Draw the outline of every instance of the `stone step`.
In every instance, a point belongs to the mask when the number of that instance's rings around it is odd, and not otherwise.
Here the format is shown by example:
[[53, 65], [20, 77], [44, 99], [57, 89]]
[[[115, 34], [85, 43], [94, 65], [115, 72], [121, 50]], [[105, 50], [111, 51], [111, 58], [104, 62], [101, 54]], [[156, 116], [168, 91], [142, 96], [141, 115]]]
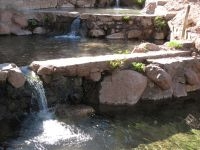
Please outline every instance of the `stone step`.
[[193, 61], [200, 60], [200, 57], [185, 57], [177, 56], [175, 57], [162, 58], [152, 59], [147, 59], [147, 62], [150, 63], [164, 65], [166, 65], [174, 63], [178, 63], [189, 62]]

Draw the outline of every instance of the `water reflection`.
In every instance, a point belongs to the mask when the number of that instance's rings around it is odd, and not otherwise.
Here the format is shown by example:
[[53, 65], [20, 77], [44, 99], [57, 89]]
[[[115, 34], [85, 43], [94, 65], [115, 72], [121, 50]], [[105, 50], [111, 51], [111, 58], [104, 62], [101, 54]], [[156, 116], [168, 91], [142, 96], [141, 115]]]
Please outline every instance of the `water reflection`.
[[116, 53], [117, 50], [122, 49], [128, 49], [132, 50], [133, 49], [135, 44], [138, 44], [138, 41], [133, 42], [131, 41], [117, 41], [97, 40], [93, 39], [69, 40], [64, 39], [66, 38], [57, 39], [44, 36], [30, 36], [26, 37], [10, 36], [2, 36], [4, 37], [0, 37], [0, 63], [14, 62], [15, 63], [19, 66], [27, 65], [28, 64], [35, 60], [44, 60], [60, 58], [78, 57], [83, 56], [87, 56], [102, 55]]

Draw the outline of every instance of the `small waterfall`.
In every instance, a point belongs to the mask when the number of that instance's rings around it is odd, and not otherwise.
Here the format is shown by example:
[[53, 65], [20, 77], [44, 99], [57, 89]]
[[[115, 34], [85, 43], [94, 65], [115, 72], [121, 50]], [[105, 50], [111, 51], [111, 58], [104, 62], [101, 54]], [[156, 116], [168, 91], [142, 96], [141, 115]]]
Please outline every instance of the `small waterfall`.
[[120, 7], [120, 0], [115, 0], [115, 7], [118, 8]]
[[75, 19], [74, 19], [71, 25], [71, 29], [70, 27], [71, 30], [69, 34], [69, 35], [74, 36], [80, 35], [79, 34], [80, 27], [80, 23], [81, 21], [79, 17]]
[[27, 68], [29, 67], [22, 67], [21, 69], [22, 71], [26, 77], [27, 81], [29, 84], [31, 88], [33, 93], [32, 94], [37, 100], [39, 107], [40, 111], [45, 112], [47, 112], [48, 108], [47, 104], [47, 100], [45, 94], [44, 87], [43, 89], [43, 84], [39, 77], [40, 76], [37, 76], [34, 72], [29, 69]]
[[80, 35], [81, 19], [78, 17], [75, 19], [74, 19], [72, 23], [70, 28], [70, 32], [66, 35], [55, 36], [55, 38], [59, 39], [62, 38], [75, 40], [79, 39], [78, 40], [81, 38]]

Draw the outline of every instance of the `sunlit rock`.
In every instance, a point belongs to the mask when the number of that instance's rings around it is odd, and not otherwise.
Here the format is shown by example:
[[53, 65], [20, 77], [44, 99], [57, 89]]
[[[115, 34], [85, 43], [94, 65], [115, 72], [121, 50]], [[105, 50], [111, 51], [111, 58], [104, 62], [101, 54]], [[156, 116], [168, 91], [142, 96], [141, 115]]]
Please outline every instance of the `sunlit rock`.
[[101, 87], [100, 93], [99, 100], [101, 104], [116, 105], [133, 105], [137, 103], [145, 89], [147, 85], [147, 78], [141, 74], [137, 72], [130, 70], [125, 70], [117, 72], [116, 72], [112, 74], [112, 76], [105, 77], [101, 84], [102, 89]]

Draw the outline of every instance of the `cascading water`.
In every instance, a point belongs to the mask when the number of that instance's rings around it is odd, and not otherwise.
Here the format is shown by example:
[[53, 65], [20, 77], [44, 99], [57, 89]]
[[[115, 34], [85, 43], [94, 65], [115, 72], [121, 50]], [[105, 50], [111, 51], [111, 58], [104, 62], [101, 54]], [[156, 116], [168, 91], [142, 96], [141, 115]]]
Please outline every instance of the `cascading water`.
[[81, 21], [79, 17], [75, 18], [77, 19], [74, 19], [72, 23], [70, 28], [70, 32], [66, 35], [55, 36], [56, 39], [65, 38], [66, 39], [79, 40], [81, 38], [80, 35], [80, 31]]
[[27, 68], [29, 67], [22, 67], [21, 69], [24, 74], [26, 77], [28, 83], [29, 83], [31, 90], [32, 88], [32, 93], [33, 95], [37, 100], [40, 111], [42, 111], [46, 112], [48, 110], [47, 101], [45, 94], [44, 87], [43, 89], [43, 84], [39, 77], [40, 76], [38, 76], [32, 71]]
[[29, 84], [33, 93], [33, 94], [37, 99], [40, 111], [39, 112], [31, 113], [24, 121], [21, 127], [21, 132], [20, 130], [18, 139], [10, 142], [11, 148], [8, 149], [11, 150], [45, 150], [66, 149], [63, 147], [72, 147], [75, 145], [88, 141], [92, 139], [89, 135], [86, 134], [78, 128], [72, 125], [69, 125], [63, 122], [61, 122], [56, 119], [55, 120], [54, 112], [50, 111], [47, 106], [47, 102], [44, 89], [42, 83], [42, 82], [38, 76], [32, 71], [27, 68], [29, 67], [22, 67], [21, 69], [24, 74], [26, 77], [27, 81]]
[[115, 7], [118, 8], [120, 7], [120, 0], [115, 0]]

